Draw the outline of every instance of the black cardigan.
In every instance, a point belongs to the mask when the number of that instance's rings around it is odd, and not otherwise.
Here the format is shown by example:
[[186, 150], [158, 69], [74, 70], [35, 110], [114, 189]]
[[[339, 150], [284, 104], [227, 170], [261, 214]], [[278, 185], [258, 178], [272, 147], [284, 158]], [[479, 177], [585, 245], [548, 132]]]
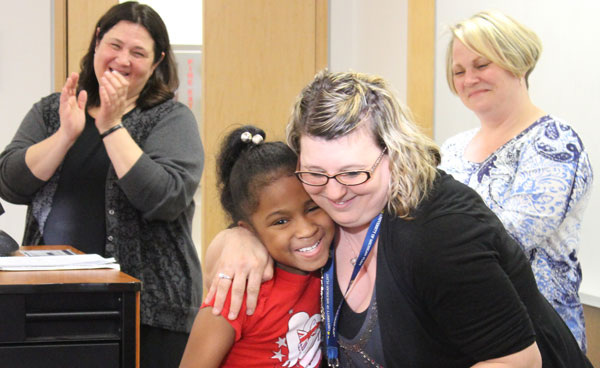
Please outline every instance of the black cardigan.
[[544, 367], [591, 367], [568, 328], [538, 290], [529, 263], [515, 241], [508, 235], [499, 220], [474, 191], [441, 171], [432, 191], [413, 214], [413, 220], [405, 220], [386, 214], [383, 219], [378, 248], [377, 263], [376, 293], [386, 366], [419, 367], [469, 367], [477, 362], [511, 354], [522, 350], [536, 341], [541, 353]]

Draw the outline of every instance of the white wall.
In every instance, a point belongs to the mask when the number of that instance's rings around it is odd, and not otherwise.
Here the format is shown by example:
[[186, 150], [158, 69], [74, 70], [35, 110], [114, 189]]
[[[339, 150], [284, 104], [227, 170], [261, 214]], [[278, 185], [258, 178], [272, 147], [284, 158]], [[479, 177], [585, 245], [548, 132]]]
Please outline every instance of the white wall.
[[[34, 103], [52, 91], [53, 60], [52, 55], [52, 0], [20, 0], [18, 1], [3, 1], [0, 7], [0, 109], [2, 116], [2, 124], [0, 124], [0, 149], [4, 148], [11, 140], [24, 116]], [[0, 217], [0, 229], [8, 233], [20, 243], [23, 233], [26, 207], [13, 205], [1, 200], [6, 213]]]
[[406, 61], [407, 39], [406, 35], [407, 27], [407, 0], [329, 0], [329, 30], [330, 34], [329, 47], [329, 70], [334, 71], [346, 71], [350, 70], [379, 75], [386, 79], [393, 87], [401, 101], [406, 102]]
[[[171, 44], [178, 45], [202, 45], [202, 0], [141, 0], [138, 2], [146, 4], [153, 8], [162, 18], [167, 28]], [[120, 0], [121, 3], [127, 0]]]
[[600, 113], [598, 107], [600, 100], [600, 70], [598, 66], [600, 34], [597, 29], [597, 17], [600, 12], [600, 2], [593, 0], [576, 0], [568, 2], [559, 0], [437, 0], [437, 29], [434, 131], [436, 141], [441, 144], [445, 139], [456, 133], [479, 125], [475, 115], [464, 107], [458, 98], [450, 93], [445, 78], [445, 53], [449, 36], [446, 27], [470, 16], [481, 10], [496, 9], [505, 12], [533, 29], [542, 39], [544, 49], [539, 62], [530, 77], [530, 94], [535, 104], [571, 124], [581, 137], [589, 154], [597, 176], [585, 216], [579, 255], [583, 271], [583, 282], [581, 288], [581, 297], [585, 303], [600, 306], [600, 248], [595, 231], [600, 215], [600, 165], [600, 145], [596, 145], [595, 139], [600, 133]]

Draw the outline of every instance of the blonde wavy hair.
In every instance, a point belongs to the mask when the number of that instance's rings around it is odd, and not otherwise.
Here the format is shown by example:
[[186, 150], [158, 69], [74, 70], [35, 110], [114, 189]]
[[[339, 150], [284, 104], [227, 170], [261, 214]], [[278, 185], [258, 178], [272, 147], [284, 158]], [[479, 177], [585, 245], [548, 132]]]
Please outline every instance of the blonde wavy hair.
[[448, 85], [453, 93], [457, 94], [453, 79], [453, 59], [452, 52], [454, 40], [459, 40], [472, 52], [486, 58], [517, 77], [524, 77], [528, 87], [528, 77], [533, 70], [542, 52], [542, 44], [540, 38], [533, 31], [509, 16], [497, 11], [490, 10], [480, 12], [465, 20], [449, 28], [453, 35], [446, 52], [446, 73]]
[[403, 218], [411, 218], [411, 212], [429, 192], [437, 175], [437, 166], [440, 161], [439, 147], [420, 131], [413, 122], [408, 108], [402, 106], [381, 77], [353, 72], [332, 73], [325, 70], [318, 73], [312, 82], [302, 90], [293, 108], [292, 114], [286, 129], [288, 145], [299, 154], [301, 136], [306, 135], [332, 140], [350, 134], [364, 124], [367, 124], [380, 148], [386, 147], [391, 163], [391, 179], [389, 185], [389, 197], [387, 208], [390, 213]]

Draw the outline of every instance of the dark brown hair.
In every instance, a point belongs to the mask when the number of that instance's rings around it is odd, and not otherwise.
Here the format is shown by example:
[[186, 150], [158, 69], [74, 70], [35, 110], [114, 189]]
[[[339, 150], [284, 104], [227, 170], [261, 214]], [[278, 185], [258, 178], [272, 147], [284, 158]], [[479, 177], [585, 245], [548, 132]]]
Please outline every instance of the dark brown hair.
[[[147, 109], [173, 98], [179, 83], [176, 66], [166, 27], [160, 16], [148, 5], [140, 4], [134, 1], [130, 1], [115, 5], [106, 12], [97, 23], [87, 52], [80, 62], [80, 75], [78, 91], [86, 90], [88, 94], [88, 106], [100, 106], [99, 87], [94, 68], [94, 56], [96, 45], [111, 28], [121, 21], [126, 21], [142, 25], [148, 31], [154, 42], [154, 57], [153, 64], [160, 62], [142, 90], [136, 102], [136, 106], [142, 109]], [[160, 61], [163, 52], [165, 58]]]

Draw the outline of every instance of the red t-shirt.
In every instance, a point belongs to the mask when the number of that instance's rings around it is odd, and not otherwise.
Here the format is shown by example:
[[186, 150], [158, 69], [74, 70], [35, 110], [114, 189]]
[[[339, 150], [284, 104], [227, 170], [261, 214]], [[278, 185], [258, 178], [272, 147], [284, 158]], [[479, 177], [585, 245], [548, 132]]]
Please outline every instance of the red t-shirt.
[[[230, 322], [235, 331], [235, 342], [232, 348], [221, 364], [222, 367], [318, 367], [321, 361], [320, 275], [316, 272], [305, 275], [298, 275], [276, 268], [273, 279], [262, 284], [255, 313], [249, 317], [243, 312], [246, 308], [245, 297], [238, 318]], [[229, 294], [221, 314], [226, 318], [229, 311], [231, 293]]]

